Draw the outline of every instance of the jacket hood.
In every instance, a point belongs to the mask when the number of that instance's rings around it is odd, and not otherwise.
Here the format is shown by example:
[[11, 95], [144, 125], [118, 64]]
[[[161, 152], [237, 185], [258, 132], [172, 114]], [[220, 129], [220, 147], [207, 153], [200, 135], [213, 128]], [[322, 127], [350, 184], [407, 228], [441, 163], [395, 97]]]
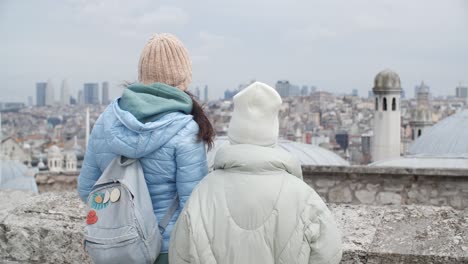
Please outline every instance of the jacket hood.
[[131, 113], [120, 108], [119, 105], [119, 98], [108, 107], [101, 117], [104, 128], [105, 140], [112, 152], [121, 155], [131, 158], [140, 158], [153, 152], [165, 144], [190, 122], [193, 120], [193, 116], [178, 112], [174, 112], [162, 115], [152, 122], [142, 123]]
[[247, 144], [236, 144], [234, 145], [227, 145], [218, 150], [215, 157], [214, 166], [215, 171], [219, 169], [237, 171], [236, 172], [258, 174], [276, 172], [286, 172], [302, 179], [302, 169], [299, 161], [286, 151], [278, 147], [273, 148]]
[[189, 95], [177, 88], [161, 83], [155, 83], [147, 85], [139, 83], [135, 83], [130, 85], [124, 90], [123, 94], [118, 103], [120, 108], [133, 114], [140, 122], [144, 123], [156, 120], [159, 116], [174, 112], [182, 112], [186, 114], [190, 114], [193, 106], [192, 100]]

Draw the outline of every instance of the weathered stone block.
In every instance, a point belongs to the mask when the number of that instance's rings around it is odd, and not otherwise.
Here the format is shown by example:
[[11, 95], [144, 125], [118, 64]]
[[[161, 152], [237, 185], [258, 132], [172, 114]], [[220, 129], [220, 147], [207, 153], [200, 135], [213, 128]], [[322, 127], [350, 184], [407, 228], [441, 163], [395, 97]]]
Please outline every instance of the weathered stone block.
[[464, 239], [453, 239], [458, 236], [461, 238], [468, 237], [468, 219], [465, 212], [453, 210], [446, 207], [412, 206], [404, 206], [397, 209], [388, 209], [385, 213], [373, 240], [369, 253], [368, 263], [463, 263], [468, 261], [468, 251], [464, 250], [464, 247], [468, 246], [468, 240]]
[[347, 187], [338, 186], [331, 189], [330, 189], [328, 197], [329, 198], [328, 201], [332, 203], [350, 203], [352, 200], [352, 195], [351, 190]]
[[315, 184], [316, 186], [321, 187], [331, 187], [335, 185], [335, 181], [334, 180], [320, 179], [315, 182]]
[[454, 196], [458, 195], [458, 190], [454, 189], [450, 190], [445, 190], [441, 191], [439, 195], [442, 196]]
[[370, 183], [366, 185], [366, 188], [370, 191], [376, 191], [380, 189], [380, 184], [370, 184]]
[[10, 211], [0, 224], [0, 260], [4, 259], [24, 263], [90, 263], [90, 262], [82, 247], [82, 232], [84, 225], [85, 218], [84, 213], [84, 204], [80, 201], [75, 192], [71, 193], [49, 193], [28, 199], [25, 199], [24, 203], [17, 208]]
[[429, 191], [426, 189], [419, 187], [421, 188], [415, 188], [411, 189], [408, 193], [408, 197], [411, 203], [421, 203], [426, 204], [429, 200]]
[[360, 189], [364, 186], [362, 183], [351, 183], [347, 186], [349, 186], [351, 190], [355, 190]]
[[429, 200], [431, 201], [429, 201], [432, 205], [439, 206], [446, 206], [448, 204], [447, 199], [448, 198], [442, 197], [440, 198], [433, 198]]
[[457, 209], [462, 209], [463, 206], [462, 201], [462, 197], [458, 196], [454, 196], [449, 198], [449, 204], [453, 207]]
[[356, 191], [355, 194], [356, 197], [361, 203], [366, 204], [370, 204], [374, 203], [375, 199], [376, 191], [360, 190], [358, 191]]
[[402, 198], [401, 195], [395, 193], [389, 192], [380, 192], [377, 196], [377, 201], [379, 204], [386, 205], [400, 205], [401, 203]]
[[393, 183], [386, 182], [383, 187], [385, 191], [398, 192], [403, 191], [404, 187], [404, 184], [400, 183], [391, 182]]

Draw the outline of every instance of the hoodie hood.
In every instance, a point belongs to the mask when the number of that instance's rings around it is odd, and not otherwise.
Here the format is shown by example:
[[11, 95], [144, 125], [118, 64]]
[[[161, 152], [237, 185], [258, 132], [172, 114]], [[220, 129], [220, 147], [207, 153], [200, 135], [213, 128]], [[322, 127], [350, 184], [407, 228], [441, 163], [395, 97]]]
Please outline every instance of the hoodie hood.
[[179, 112], [173, 112], [158, 116], [154, 121], [145, 123], [140, 122], [133, 114], [120, 108], [119, 103], [121, 99], [117, 99], [110, 105], [97, 121], [96, 125], [103, 125], [104, 131], [104, 138], [111, 152], [131, 158], [140, 158], [149, 154], [160, 148], [170, 140], [189, 123], [194, 120], [192, 116]]
[[192, 100], [188, 94], [177, 88], [161, 83], [155, 83], [147, 85], [139, 83], [129, 85], [124, 91], [123, 94], [118, 103], [121, 109], [129, 112], [135, 116], [138, 121], [144, 123], [156, 120], [162, 115], [174, 112], [182, 112], [186, 114], [190, 114], [193, 106]]
[[276, 172], [286, 172], [302, 179], [302, 171], [300, 163], [297, 159], [293, 157], [290, 153], [279, 147], [265, 147], [248, 144], [235, 144], [221, 147], [216, 154], [214, 164], [214, 170], [226, 170], [250, 174], [260, 174]]

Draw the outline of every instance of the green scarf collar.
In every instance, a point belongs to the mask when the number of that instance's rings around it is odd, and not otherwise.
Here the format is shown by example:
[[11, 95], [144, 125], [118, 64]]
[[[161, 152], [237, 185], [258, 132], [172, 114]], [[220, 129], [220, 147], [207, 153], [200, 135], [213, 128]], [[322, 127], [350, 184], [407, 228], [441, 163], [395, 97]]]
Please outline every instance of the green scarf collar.
[[192, 111], [192, 100], [190, 96], [178, 88], [161, 83], [154, 83], [149, 85], [145, 85], [140, 83], [135, 83], [130, 85], [126, 88], [118, 102], [120, 108], [133, 114], [140, 122], [145, 123], [153, 121], [166, 114], [174, 112], [182, 112], [189, 115]]

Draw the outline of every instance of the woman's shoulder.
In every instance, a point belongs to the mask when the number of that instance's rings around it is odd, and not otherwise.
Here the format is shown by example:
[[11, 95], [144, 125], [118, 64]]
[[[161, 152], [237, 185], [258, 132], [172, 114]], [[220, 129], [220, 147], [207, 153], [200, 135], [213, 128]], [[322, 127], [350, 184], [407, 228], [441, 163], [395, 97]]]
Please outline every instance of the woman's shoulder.
[[110, 106], [110, 104], [99, 116], [96, 120], [96, 121], [93, 127], [93, 132], [95, 131], [97, 132], [104, 129], [105, 125], [108, 123], [114, 123], [117, 119]]
[[[191, 115], [187, 115], [190, 119], [185, 125], [177, 134], [180, 136], [192, 136], [198, 134], [199, 130], [199, 126], [198, 125]], [[181, 114], [183, 113], [178, 113]]]

